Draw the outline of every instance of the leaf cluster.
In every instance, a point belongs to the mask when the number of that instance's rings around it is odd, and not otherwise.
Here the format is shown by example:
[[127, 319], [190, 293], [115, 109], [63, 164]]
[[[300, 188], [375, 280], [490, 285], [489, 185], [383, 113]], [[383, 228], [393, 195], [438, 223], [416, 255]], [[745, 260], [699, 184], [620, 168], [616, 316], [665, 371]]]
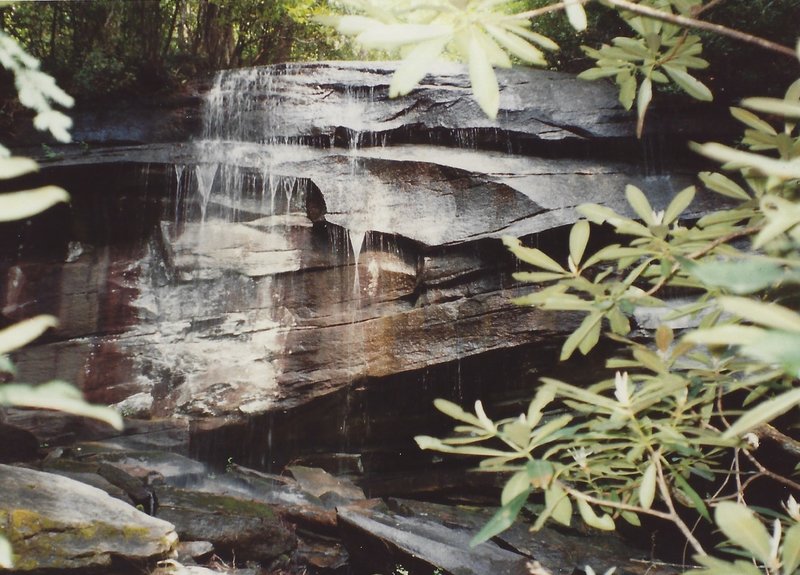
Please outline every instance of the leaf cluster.
[[[698, 190], [693, 186], [678, 192], [664, 209], [654, 208], [643, 191], [631, 185], [624, 191], [630, 210], [623, 214], [602, 205], [584, 204], [577, 209], [584, 218], [571, 227], [567, 260], [562, 263], [512, 237], [504, 238], [505, 245], [532, 270], [515, 273], [516, 280], [537, 285], [516, 303], [558, 312], [583, 314], [582, 323], [563, 343], [561, 359], [592, 351], [603, 334], [623, 344], [624, 353], [606, 362], [616, 375], [585, 388], [545, 378], [527, 412], [515, 418], [493, 421], [477, 402], [474, 415], [439, 399], [435, 406], [461, 423], [450, 438], [417, 437], [422, 448], [481, 457], [481, 470], [512, 473], [502, 493], [500, 510], [474, 539], [481, 542], [508, 527], [535, 491], [543, 494], [545, 503], [533, 529], [550, 520], [569, 525], [575, 514], [591, 527], [613, 530], [620, 519], [636, 525], [644, 514], [674, 523], [686, 537], [704, 574], [796, 574], [800, 561], [800, 513], [792, 498], [786, 507], [789, 514], [774, 519], [771, 536], [764, 524], [774, 511], [764, 512], [729, 500], [747, 501], [750, 479], [740, 474], [739, 458], [749, 459], [761, 475], [797, 491], [798, 482], [770, 471], [759, 461], [758, 446], [767, 425], [800, 406], [800, 318], [797, 286], [800, 282], [800, 130], [800, 80], [781, 98], [750, 98], [730, 110], [745, 131], [738, 148], [712, 143], [693, 146], [699, 153], [722, 163], [722, 172], [703, 172], [698, 177], [706, 190], [726, 197], [731, 203], [694, 221], [685, 216]], [[714, 519], [735, 550], [753, 561], [730, 561], [710, 557], [686, 521], [682, 507], [710, 523]], [[639, 309], [654, 309], [660, 323], [645, 342], [630, 338]], [[592, 225], [612, 227], [621, 241], [590, 252]], [[665, 296], [676, 288], [688, 296], [675, 301]], [[780, 435], [782, 443], [798, 443], [787, 435]]]

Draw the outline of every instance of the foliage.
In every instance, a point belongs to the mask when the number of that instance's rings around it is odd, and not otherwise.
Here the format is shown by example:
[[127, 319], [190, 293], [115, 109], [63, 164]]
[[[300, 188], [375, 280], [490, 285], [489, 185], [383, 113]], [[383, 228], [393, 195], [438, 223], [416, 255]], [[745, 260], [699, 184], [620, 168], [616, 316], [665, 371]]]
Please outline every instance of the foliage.
[[281, 61], [319, 59], [353, 55], [347, 43], [313, 22], [311, 15], [329, 11], [324, 0], [239, 0], [232, 2], [209, 0], [96, 0], [89, 2], [46, 1], [22, 2], [1, 8], [0, 21], [3, 29], [27, 48], [71, 93], [85, 97], [95, 97], [126, 92], [145, 92], [171, 86], [182, 80], [222, 68], [267, 64]]
[[[769, 424], [800, 405], [800, 318], [797, 286], [800, 282], [800, 136], [800, 80], [791, 85], [783, 98], [748, 98], [730, 112], [745, 128], [739, 148], [713, 143], [693, 146], [700, 153], [721, 163], [730, 174], [706, 172], [698, 176], [705, 188], [728, 198], [732, 203], [691, 223], [686, 213], [696, 194], [694, 185], [676, 194], [668, 206], [653, 208], [644, 192], [631, 185], [624, 190], [633, 218], [596, 203], [578, 207], [583, 218], [571, 228], [567, 261], [562, 263], [512, 237], [504, 240], [511, 252], [535, 269], [514, 274], [517, 280], [540, 286], [516, 303], [582, 316], [579, 326], [563, 343], [561, 359], [593, 350], [605, 329], [627, 352], [607, 362], [616, 375], [585, 388], [546, 378], [524, 414], [494, 422], [477, 401], [473, 413], [442, 399], [434, 405], [459, 423], [452, 438], [417, 437], [422, 449], [479, 457], [481, 470], [510, 474], [501, 496], [501, 508], [473, 540], [483, 542], [509, 527], [534, 492], [545, 502], [533, 529], [540, 529], [549, 519], [569, 526], [575, 510], [585, 524], [601, 530], [615, 530], [619, 519], [637, 525], [645, 515], [674, 523], [692, 546], [704, 574], [760, 573], [792, 575], [800, 563], [800, 519], [794, 498], [785, 503], [788, 514], [775, 519], [771, 536], [764, 525], [768, 512], [730, 501], [746, 502], [752, 479], [762, 476], [797, 491], [800, 484], [767, 468], [759, 459], [759, 441], [775, 441], [800, 454], [800, 444]], [[497, 114], [499, 94], [492, 67], [512, 64], [504, 50], [522, 60], [543, 65], [538, 49], [549, 41], [533, 34], [528, 22], [551, 8], [515, 13], [513, 3], [472, 0], [431, 3], [350, 0], [341, 3], [354, 13], [326, 20], [364, 46], [399, 50], [404, 57], [391, 86], [394, 95], [410, 92], [437, 56], [450, 55], [467, 63], [476, 100], [491, 118]], [[599, 48], [583, 49], [596, 65], [580, 75], [585, 79], [614, 78], [624, 107], [637, 106], [639, 135], [656, 84], [671, 84], [696, 99], [711, 100], [712, 92], [689, 72], [705, 68], [700, 37], [688, 32], [686, 26], [709, 28], [695, 17], [712, 5], [696, 0], [601, 1], [616, 9], [635, 37], [618, 36]], [[686, 520], [688, 510], [710, 524], [713, 518], [730, 543], [750, 560], [730, 562], [710, 557]], [[660, 310], [660, 325], [646, 341], [631, 339], [632, 319], [642, 306]], [[587, 254], [593, 225], [611, 228], [625, 240]], [[587, 25], [581, 1], [553, 5], [567, 10], [571, 25], [579, 31]], [[726, 28], [721, 32], [785, 53], [787, 48]], [[672, 325], [678, 319], [693, 326], [677, 336]], [[686, 296], [673, 302], [664, 295], [677, 289]], [[755, 471], [748, 478], [743, 461]]]
[[[48, 130], [58, 140], [68, 142], [71, 120], [61, 112], [53, 108], [54, 103], [69, 107], [74, 101], [57, 86], [53, 78], [39, 70], [39, 61], [28, 54], [11, 38], [0, 32], [0, 63], [14, 75], [21, 103], [35, 111], [34, 125], [41, 130]], [[121, 430], [122, 420], [119, 414], [110, 408], [91, 405], [83, 400], [80, 391], [73, 386], [61, 381], [55, 381], [37, 386], [18, 383], [0, 385], [0, 406], [11, 406], [53, 409], [77, 415], [96, 418]], [[45, 186], [37, 189], [13, 192], [0, 195], [0, 222], [26, 219], [55, 205], [70, 200], [67, 192], [55, 186]], [[56, 317], [41, 315], [10, 326], [0, 331], [0, 370], [16, 376], [15, 369], [7, 354], [24, 346], [38, 338], [47, 330], [57, 325]], [[30, 173], [39, 167], [32, 159], [21, 157], [11, 157], [8, 150], [0, 145], [0, 180], [11, 179]], [[13, 568], [12, 549], [7, 540], [0, 534], [0, 568]]]

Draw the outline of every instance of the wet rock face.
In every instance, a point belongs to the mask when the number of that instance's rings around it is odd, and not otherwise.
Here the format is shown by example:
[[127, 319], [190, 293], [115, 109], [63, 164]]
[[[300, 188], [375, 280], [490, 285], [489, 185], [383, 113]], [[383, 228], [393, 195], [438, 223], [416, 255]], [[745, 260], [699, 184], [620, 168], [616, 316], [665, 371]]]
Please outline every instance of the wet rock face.
[[[501, 74], [501, 112], [496, 123], [484, 117], [470, 95], [468, 79], [461, 68], [441, 67], [407, 98], [387, 99], [392, 64], [322, 63], [223, 72], [206, 96], [202, 127], [194, 142], [70, 152], [48, 163], [40, 180], [64, 184], [74, 195], [73, 205], [4, 232], [13, 248], [3, 264], [3, 312], [12, 320], [42, 311], [60, 316], [62, 325], [41, 344], [15, 354], [21, 376], [29, 382], [61, 377], [78, 383], [92, 400], [114, 404], [130, 416], [191, 418], [201, 434], [231, 423], [269, 450], [275, 439], [264, 430], [247, 431], [246, 422], [306, 406], [331, 394], [402, 381], [412, 394], [435, 378], [449, 378], [434, 386], [438, 395], [463, 398], [461, 362], [521, 365], [510, 377], [523, 388], [552, 366], [559, 342], [575, 325], [575, 317], [515, 307], [510, 299], [527, 291], [510, 278], [517, 265], [499, 242], [504, 234], [524, 237], [558, 256], [578, 204], [592, 200], [625, 211], [623, 185], [633, 182], [649, 193], [654, 208], [661, 209], [688, 181], [682, 173], [651, 173], [626, 157], [631, 141], [630, 115], [621, 110], [610, 87], [561, 74], [520, 69]], [[331, 411], [312, 425], [340, 434], [346, 426]], [[481, 390], [506, 385], [473, 368], [462, 379], [480, 379]], [[539, 354], [527, 363], [518, 360], [523, 347]], [[201, 451], [214, 442], [205, 436], [196, 443]], [[404, 418], [389, 409], [391, 422]], [[709, 205], [700, 199], [696, 214]]]

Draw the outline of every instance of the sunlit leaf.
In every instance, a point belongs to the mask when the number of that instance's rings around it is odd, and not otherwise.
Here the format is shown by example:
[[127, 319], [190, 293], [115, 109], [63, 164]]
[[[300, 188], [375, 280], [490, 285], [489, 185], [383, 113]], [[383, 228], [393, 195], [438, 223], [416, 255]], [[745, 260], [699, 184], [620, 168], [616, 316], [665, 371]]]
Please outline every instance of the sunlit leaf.
[[543, 414], [543, 409], [555, 399], [555, 394], [551, 386], [544, 386], [539, 389], [531, 402], [530, 402], [527, 414], [527, 423], [532, 428], [538, 424]]
[[43, 334], [45, 331], [58, 325], [58, 320], [54, 316], [46, 315], [40, 315], [23, 321], [22, 321], [0, 331], [0, 354], [4, 354], [22, 347], [33, 341]]
[[573, 511], [571, 502], [567, 494], [561, 486], [558, 481], [553, 481], [549, 488], [545, 490], [545, 507], [550, 510], [551, 517], [562, 525], [570, 526]]
[[726, 196], [746, 201], [751, 198], [746, 191], [737, 184], [722, 174], [707, 172], [701, 172], [698, 175], [701, 180], [709, 189]]
[[36, 189], [0, 194], [0, 221], [14, 221], [28, 218], [49, 208], [56, 204], [69, 201], [69, 194], [64, 190], [56, 186], [46, 186]]
[[743, 100], [742, 105], [748, 108], [761, 112], [780, 116], [788, 118], [800, 119], [800, 103], [781, 99], [762, 97], [751, 97]]
[[533, 283], [537, 283], [556, 280], [563, 278], [566, 275], [552, 272], [516, 272], [511, 275], [516, 281]]
[[603, 514], [602, 516], [598, 516], [587, 502], [581, 498], [576, 498], [576, 501], [581, 517], [586, 524], [600, 530], [611, 531], [615, 530], [615, 524], [613, 518], [607, 514]]
[[620, 102], [626, 110], [631, 110], [637, 89], [637, 83], [636, 78], [632, 75], [627, 75], [619, 84], [620, 88], [619, 99]]
[[760, 132], [771, 135], [777, 135], [776, 130], [771, 125], [754, 114], [744, 109], [736, 107], [730, 107], [731, 114], [738, 120], [750, 127]]
[[0, 386], [0, 404], [21, 407], [56, 410], [63, 412], [104, 421], [113, 427], [121, 430], [123, 426], [122, 418], [119, 413], [109, 407], [92, 405], [83, 400], [80, 391], [68, 383], [59, 381], [54, 381], [36, 386], [31, 386], [19, 384], [7, 384]]
[[619, 68], [613, 67], [595, 67], [582, 71], [577, 77], [583, 80], [592, 81], [603, 78], [614, 76], [619, 72]]
[[522, 494], [528, 495], [531, 491], [531, 483], [527, 472], [523, 470], [515, 473], [511, 477], [506, 483], [501, 494], [501, 505], [505, 506]]
[[0, 568], [9, 569], [13, 569], [13, 555], [12, 548], [8, 540], [0, 534]]
[[723, 501], [715, 507], [715, 519], [716, 523], [725, 536], [732, 542], [751, 553], [755, 558], [762, 562], [769, 563], [771, 554], [770, 535], [765, 527], [750, 509], [743, 505], [728, 501]]
[[625, 191], [626, 199], [637, 215], [648, 225], [653, 225], [655, 222], [653, 216], [653, 211], [651, 205], [642, 191], [638, 188], [632, 185], [627, 185]]
[[782, 571], [783, 575], [793, 575], [800, 565], [800, 523], [796, 523], [787, 530], [784, 536], [783, 544], [781, 552], [781, 557]]
[[507, 32], [498, 26], [486, 25], [485, 28], [494, 38], [498, 43], [515, 56], [522, 60], [536, 65], [545, 66], [547, 62], [543, 54], [540, 50], [514, 34]]
[[692, 343], [704, 345], [744, 345], [752, 343], [764, 336], [765, 330], [756, 327], [737, 325], [725, 325], [705, 329], [701, 329], [690, 332], [684, 338], [684, 340]]
[[38, 164], [32, 159], [25, 157], [8, 157], [6, 158], [0, 158], [0, 179], [9, 179], [18, 177], [38, 170]]
[[564, 0], [566, 14], [571, 25], [576, 31], [580, 32], [586, 29], [588, 23], [585, 11], [579, 0]]
[[695, 186], [689, 186], [677, 194], [672, 200], [664, 212], [664, 216], [662, 222], [664, 225], [668, 225], [675, 221], [691, 203], [695, 196]]
[[524, 38], [534, 43], [547, 50], [555, 51], [560, 49], [559, 48], [558, 44], [548, 37], [524, 28], [517, 23], [513, 22], [504, 22], [503, 27], [508, 31]]
[[699, 153], [715, 160], [726, 163], [732, 168], [741, 168], [750, 167], [764, 175], [787, 179], [800, 178], [800, 158], [787, 161], [771, 158], [757, 154], [734, 149], [717, 143], [708, 143], [700, 145], [692, 144], [692, 148]]
[[413, 44], [429, 40], [449, 37], [454, 33], [451, 26], [439, 24], [383, 24], [372, 26], [357, 35], [355, 39], [360, 44], [367, 48], [382, 49], [394, 49], [404, 45]]
[[493, 120], [496, 118], [499, 108], [499, 89], [495, 73], [479, 38], [476, 34], [471, 34], [468, 43], [468, 66], [473, 95], [486, 115]]
[[590, 232], [589, 222], [585, 220], [580, 220], [573, 225], [570, 232], [569, 241], [569, 248], [572, 259], [576, 266], [580, 265], [586, 247], [588, 243]]
[[668, 64], [663, 64], [662, 67], [673, 81], [683, 90], [693, 98], [703, 101], [713, 101], [713, 95], [707, 86], [689, 74], [686, 70], [674, 65]]
[[389, 89], [390, 98], [404, 95], [409, 93], [424, 77], [432, 64], [436, 62], [443, 51], [448, 38], [436, 38], [418, 44], [411, 50], [393, 74]]
[[644, 122], [647, 110], [652, 100], [653, 93], [652, 86], [652, 81], [650, 77], [645, 77], [640, 86], [637, 99], [637, 118], [636, 133], [638, 138], [641, 138], [643, 132]]
[[534, 248], [523, 247], [519, 239], [509, 236], [504, 236], [502, 239], [504, 244], [516, 257], [525, 262], [535, 266], [552, 272], [561, 273], [566, 273], [566, 270], [542, 251]]
[[722, 439], [731, 439], [739, 437], [762, 424], [767, 423], [800, 404], [800, 387], [786, 392], [764, 402], [746, 412], [732, 425], [722, 435]]
[[781, 330], [800, 332], [800, 315], [790, 309], [772, 302], [763, 302], [741, 297], [727, 296], [719, 298], [719, 304], [723, 310], [737, 315], [751, 322]]
[[446, 415], [452, 418], [477, 427], [482, 427], [482, 422], [475, 416], [465, 411], [458, 405], [445, 399], [437, 398], [433, 402], [436, 409], [437, 409]]
[[646, 509], [650, 509], [654, 500], [656, 489], [657, 469], [655, 463], [651, 461], [643, 474], [638, 492], [639, 502], [642, 508]]

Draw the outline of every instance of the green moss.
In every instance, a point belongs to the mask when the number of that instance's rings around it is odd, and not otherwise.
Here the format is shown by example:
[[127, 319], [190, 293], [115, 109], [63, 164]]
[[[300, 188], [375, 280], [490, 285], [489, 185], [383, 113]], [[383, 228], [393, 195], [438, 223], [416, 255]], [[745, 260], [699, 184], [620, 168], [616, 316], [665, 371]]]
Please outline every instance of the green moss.
[[205, 493], [189, 492], [173, 488], [162, 505], [166, 507], [180, 508], [250, 517], [257, 517], [269, 520], [276, 520], [276, 514], [269, 506], [255, 501], [226, 496]]

